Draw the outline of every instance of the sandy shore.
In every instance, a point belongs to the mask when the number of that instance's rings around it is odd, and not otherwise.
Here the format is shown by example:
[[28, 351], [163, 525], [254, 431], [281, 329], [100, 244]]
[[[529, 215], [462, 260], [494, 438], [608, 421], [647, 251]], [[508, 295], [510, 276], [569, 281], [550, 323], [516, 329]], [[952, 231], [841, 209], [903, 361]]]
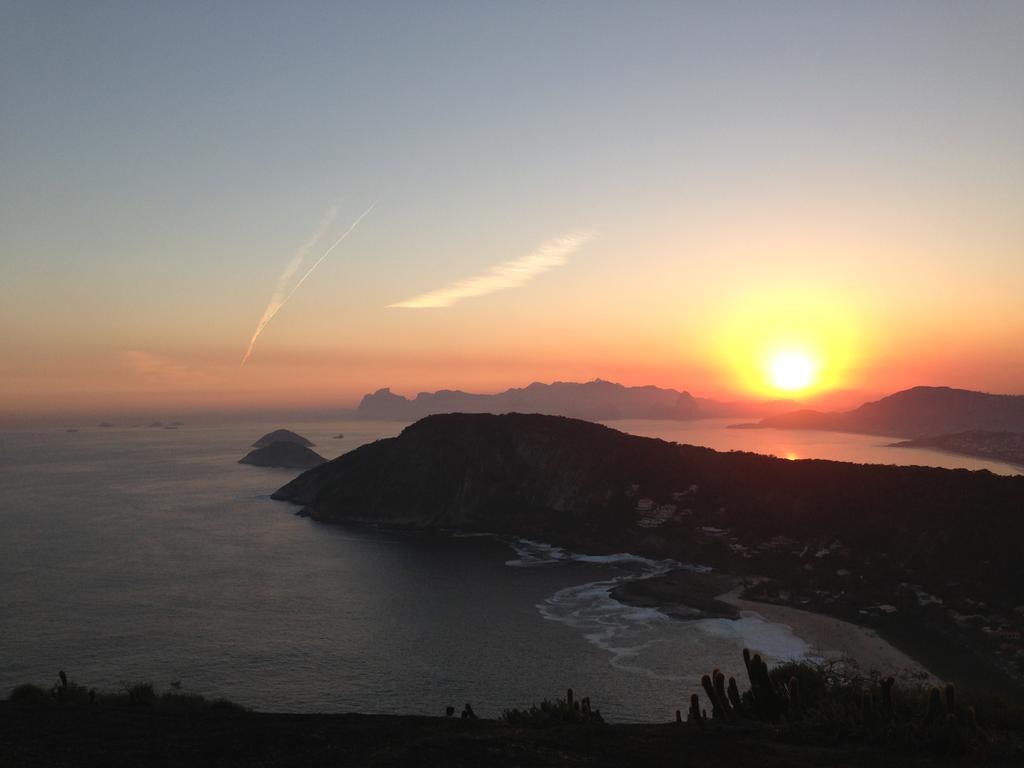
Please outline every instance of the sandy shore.
[[923, 666], [881, 638], [876, 632], [839, 619], [790, 607], [746, 600], [739, 597], [743, 587], [738, 587], [717, 596], [718, 600], [734, 606], [743, 614], [755, 614], [767, 621], [787, 626], [799, 637], [811, 646], [811, 653], [827, 660], [851, 659], [866, 673], [876, 669], [879, 673], [896, 675], [900, 674], [925, 675], [930, 679], [935, 679]]

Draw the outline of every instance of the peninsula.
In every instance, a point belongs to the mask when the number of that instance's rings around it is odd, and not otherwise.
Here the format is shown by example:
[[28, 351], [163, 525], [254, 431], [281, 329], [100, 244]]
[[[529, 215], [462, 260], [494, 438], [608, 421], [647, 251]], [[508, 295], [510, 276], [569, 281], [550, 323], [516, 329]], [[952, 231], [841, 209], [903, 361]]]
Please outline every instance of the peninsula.
[[1024, 478], [936, 468], [865, 465], [816, 460], [792, 461], [741, 452], [724, 452], [629, 435], [588, 421], [540, 415], [450, 414], [428, 417], [406, 428], [398, 437], [370, 443], [300, 475], [272, 495], [299, 505], [314, 519], [327, 522], [358, 522], [422, 528], [456, 528], [526, 536], [588, 553], [624, 551], [710, 565], [722, 573], [759, 577], [758, 585], [745, 596], [827, 614], [874, 628], [944, 677], [964, 674], [962, 646], [972, 648], [971, 675], [978, 679], [977, 662], [986, 668], [993, 685], [1022, 678], [1020, 633], [1024, 626], [1024, 565], [1018, 553], [1024, 531]]

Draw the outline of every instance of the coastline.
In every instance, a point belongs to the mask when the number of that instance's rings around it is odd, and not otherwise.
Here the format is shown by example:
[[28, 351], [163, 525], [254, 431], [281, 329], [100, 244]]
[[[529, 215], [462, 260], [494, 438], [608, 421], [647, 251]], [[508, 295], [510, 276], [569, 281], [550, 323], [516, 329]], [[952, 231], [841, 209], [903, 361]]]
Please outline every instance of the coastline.
[[620, 584], [610, 591], [611, 598], [632, 606], [655, 608], [671, 618], [679, 620], [695, 620], [713, 618], [737, 619], [752, 614], [770, 623], [786, 626], [810, 647], [812, 655], [828, 662], [851, 661], [864, 673], [875, 671], [883, 675], [908, 676], [932, 683], [938, 682], [938, 678], [921, 663], [893, 645], [874, 630], [831, 616], [792, 607], [744, 599], [740, 596], [747, 585], [741, 577], [719, 572], [699, 572], [681, 568], [662, 574]]
[[717, 596], [718, 600], [735, 607], [741, 614], [755, 614], [766, 621], [787, 626], [811, 647], [812, 654], [830, 662], [847, 660], [855, 663], [862, 673], [878, 672], [883, 675], [910, 676], [929, 683], [938, 683], [939, 679], [919, 662], [894, 646], [875, 631], [837, 618], [792, 607], [748, 600], [739, 596], [745, 587], [738, 585], [729, 591]]
[[715, 618], [735, 619], [741, 617], [739, 608], [720, 598], [723, 590], [731, 590], [740, 583], [734, 576], [716, 572], [705, 572], [684, 568], [677, 568], [665, 573], [620, 583], [609, 591], [609, 596], [622, 603], [635, 607], [654, 608], [675, 619], [692, 620]]
[[1024, 474], [1024, 459], [1016, 454], [1005, 454], [998, 451], [958, 449], [953, 447], [931, 442], [929, 438], [909, 439], [886, 444], [886, 447], [899, 448], [922, 448], [954, 456], [964, 456], [972, 458], [999, 462], [1020, 470], [1017, 474]]

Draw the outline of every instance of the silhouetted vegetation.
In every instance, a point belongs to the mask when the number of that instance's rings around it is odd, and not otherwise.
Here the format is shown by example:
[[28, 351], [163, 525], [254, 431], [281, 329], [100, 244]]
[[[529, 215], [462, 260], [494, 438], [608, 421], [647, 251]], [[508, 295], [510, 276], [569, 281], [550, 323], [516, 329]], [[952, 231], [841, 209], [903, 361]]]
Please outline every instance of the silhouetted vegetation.
[[[702, 687], [711, 706], [711, 722], [728, 727], [744, 723], [761, 723], [773, 726], [767, 733], [773, 739], [813, 743], [859, 742], [890, 749], [985, 758], [1024, 758], [1024, 711], [990, 699], [980, 709], [999, 713], [987, 722], [972, 702], [963, 701], [952, 683], [940, 688], [909, 679], [898, 681], [893, 677], [865, 676], [847, 664], [785, 663], [770, 670], [760, 655], [744, 650], [743, 656], [750, 688], [740, 693], [736, 679], [730, 677], [726, 686], [724, 675], [716, 669], [702, 679]], [[692, 694], [687, 722], [703, 728], [709, 719], [707, 712], [699, 707], [699, 695]]]
[[246, 710], [239, 705], [221, 698], [211, 700], [199, 694], [177, 690], [158, 692], [150, 682], [124, 684], [120, 690], [102, 692], [82, 686], [68, 679], [62, 669], [58, 674], [58, 681], [48, 689], [32, 684], [22, 684], [15, 687], [8, 696], [8, 701], [13, 705], [42, 707], [139, 708], [163, 712], [241, 712]]
[[589, 697], [576, 699], [572, 688], [569, 688], [565, 697], [552, 701], [545, 699], [540, 704], [532, 706], [526, 710], [514, 709], [505, 710], [501, 716], [503, 720], [513, 725], [546, 725], [572, 723], [577, 724], [603, 724], [604, 721], [599, 710], [592, 708]]
[[1023, 758], [1024, 711], [1004, 702], [968, 699], [952, 686], [936, 689], [890, 678], [866, 677], [842, 665], [782, 664], [769, 668], [757, 654], [747, 654], [747, 680], [742, 684], [715, 671], [702, 682], [709, 709], [702, 708], [699, 693], [691, 695], [688, 716], [675, 712], [676, 723], [608, 725], [587, 698], [577, 699], [573, 691], [523, 710], [507, 709], [498, 720], [478, 719], [468, 702], [459, 718], [451, 705], [445, 717], [257, 713], [192, 694], [158, 691], [149, 683], [127, 685], [115, 692], [97, 693], [63, 677], [49, 689], [35, 685], [18, 685], [0, 705], [0, 766], [43, 765], [124, 767], [140, 765], [237, 766], [431, 765], [468, 766], [642, 765], [648, 768], [689, 764], [722, 767], [766, 765], [863, 767], [931, 765], [936, 758], [949, 765], [1020, 765]]

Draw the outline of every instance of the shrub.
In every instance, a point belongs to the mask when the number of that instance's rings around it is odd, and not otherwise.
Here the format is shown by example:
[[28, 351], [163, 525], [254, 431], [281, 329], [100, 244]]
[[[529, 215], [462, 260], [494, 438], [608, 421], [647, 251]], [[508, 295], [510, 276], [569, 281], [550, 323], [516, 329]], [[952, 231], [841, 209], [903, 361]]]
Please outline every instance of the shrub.
[[246, 708], [222, 698], [210, 700], [199, 694], [182, 692], [177, 690], [158, 693], [151, 683], [123, 683], [119, 692], [99, 693], [67, 679], [66, 674], [61, 674], [59, 681], [48, 690], [32, 684], [22, 684], [15, 687], [8, 696], [8, 701], [15, 704], [41, 706], [96, 706], [110, 708], [145, 707], [164, 712], [245, 712]]
[[503, 711], [501, 719], [510, 724], [532, 726], [570, 723], [577, 724], [599, 724], [604, 722], [599, 710], [593, 709], [588, 696], [579, 700], [575, 699], [572, 688], [567, 691], [566, 697], [550, 701], [546, 699], [539, 704], [531, 706], [528, 710], [511, 709]]
[[50, 696], [42, 687], [27, 683], [16, 686], [10, 693], [7, 700], [12, 703], [25, 704], [33, 704], [46, 703], [50, 701]]

